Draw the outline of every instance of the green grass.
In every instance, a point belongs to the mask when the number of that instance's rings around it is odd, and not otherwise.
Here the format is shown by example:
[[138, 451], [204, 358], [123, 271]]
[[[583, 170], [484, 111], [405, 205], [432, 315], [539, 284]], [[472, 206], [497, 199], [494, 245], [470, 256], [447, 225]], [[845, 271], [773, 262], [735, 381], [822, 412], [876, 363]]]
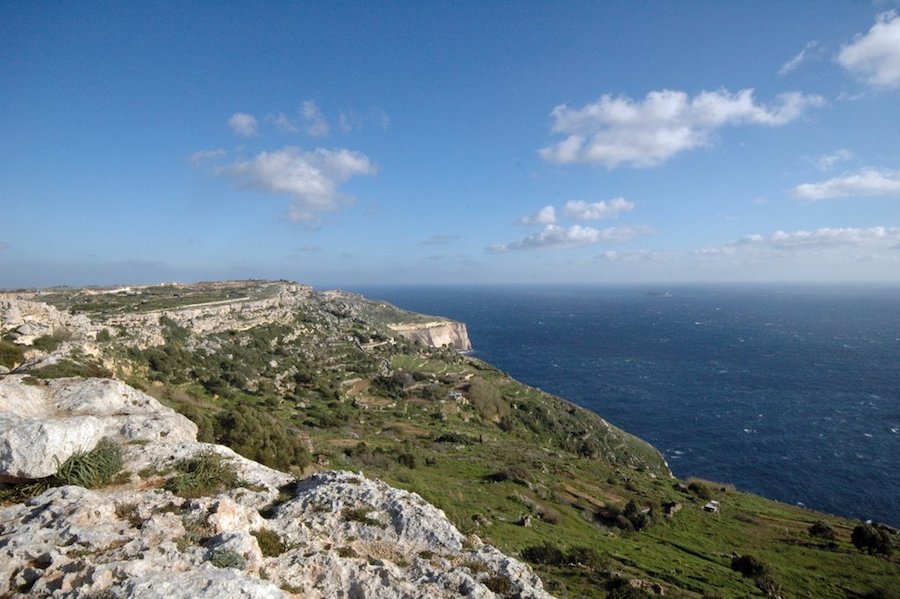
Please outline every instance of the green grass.
[[68, 485], [76, 485], [91, 489], [101, 487], [116, 482], [117, 476], [121, 473], [123, 464], [121, 448], [117, 443], [108, 438], [102, 438], [92, 450], [76, 452], [60, 464], [57, 459], [57, 473], [48, 477], [31, 481], [26, 481], [0, 489], [0, 501], [22, 502], [38, 495], [53, 487]]
[[166, 489], [179, 496], [187, 498], [193, 498], [213, 495], [242, 485], [233, 465], [219, 454], [210, 449], [201, 452], [188, 459], [181, 461], [175, 465], [176, 475], [167, 481], [165, 485]]
[[[865, 556], [852, 546], [849, 535], [858, 522], [817, 513], [700, 481], [693, 492], [680, 492], [657, 451], [636, 437], [606, 424], [594, 414], [511, 379], [488, 364], [448, 351], [417, 347], [393, 335], [384, 324], [407, 316], [396, 308], [344, 298], [326, 301], [315, 298], [297, 310], [295, 322], [197, 337], [171, 327], [167, 346], [139, 351], [126, 351], [118, 334], [102, 346], [105, 354], [130, 365], [132, 379], [198, 423], [204, 436], [274, 459], [282, 453], [284, 435], [249, 433], [275, 429], [275, 420], [287, 435], [309, 434], [320, 460], [328, 460], [328, 467], [355, 470], [417, 493], [442, 510], [463, 533], [474, 533], [510, 555], [534, 555], [527, 550], [551, 544], [567, 558], [533, 565], [556, 597], [604, 597], [624, 593], [621, 579], [638, 578], [661, 584], [670, 598], [764, 597], [756, 582], [731, 569], [732, 554], [751, 555], [762, 561], [784, 597], [860, 598], [875, 590], [894, 588], [900, 576], [900, 557]], [[130, 298], [86, 296], [68, 290], [68, 301], [93, 306], [91, 314], [113, 315], [126, 310], [181, 305], [234, 294], [255, 294], [250, 283], [226, 289], [157, 288], [149, 295]], [[233, 472], [208, 455], [210, 463], [182, 464], [167, 485], [186, 495], [211, 494], [240, 484]], [[642, 531], [629, 532], [595, 516], [598, 511], [623, 510], [631, 502], [659, 513], [666, 502], [680, 502], [684, 508], [672, 518], [659, 517]], [[229, 411], [243, 422], [240, 435], [218, 435], [217, 428]], [[342, 513], [345, 520], [380, 526], [364, 507]], [[834, 540], [811, 536], [809, 528], [819, 519], [834, 531]], [[381, 390], [365, 384], [381, 376], [382, 363], [392, 370], [385, 378], [397, 384]], [[702, 494], [721, 501], [721, 514], [704, 513]], [[450, 400], [450, 390], [462, 391], [465, 401]], [[346, 339], [377, 342], [363, 349]], [[519, 525], [529, 515], [532, 526]], [[393, 336], [395, 343], [376, 344]]]

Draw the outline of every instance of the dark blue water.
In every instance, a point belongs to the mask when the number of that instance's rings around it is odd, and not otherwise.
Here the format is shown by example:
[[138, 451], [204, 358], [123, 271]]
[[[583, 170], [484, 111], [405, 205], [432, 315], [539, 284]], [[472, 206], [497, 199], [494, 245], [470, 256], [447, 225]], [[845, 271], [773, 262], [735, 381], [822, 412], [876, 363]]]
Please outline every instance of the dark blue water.
[[466, 322], [476, 355], [518, 379], [590, 409], [660, 448], [677, 476], [694, 476], [734, 483], [739, 489], [829, 512], [900, 525], [900, 288], [668, 287], [668, 296], [646, 288], [535, 288], [367, 287], [354, 290], [417, 312], [441, 315]]

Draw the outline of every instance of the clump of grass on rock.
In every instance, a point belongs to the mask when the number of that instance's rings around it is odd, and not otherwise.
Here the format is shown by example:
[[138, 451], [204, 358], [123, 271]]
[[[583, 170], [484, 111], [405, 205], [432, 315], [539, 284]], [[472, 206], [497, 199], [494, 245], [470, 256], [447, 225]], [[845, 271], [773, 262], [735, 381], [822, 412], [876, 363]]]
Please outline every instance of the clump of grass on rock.
[[188, 459], [179, 462], [175, 467], [179, 473], [165, 484], [165, 488], [175, 494], [187, 498], [194, 498], [211, 495], [240, 486], [241, 482], [233, 465], [219, 454], [212, 450], [205, 450]]

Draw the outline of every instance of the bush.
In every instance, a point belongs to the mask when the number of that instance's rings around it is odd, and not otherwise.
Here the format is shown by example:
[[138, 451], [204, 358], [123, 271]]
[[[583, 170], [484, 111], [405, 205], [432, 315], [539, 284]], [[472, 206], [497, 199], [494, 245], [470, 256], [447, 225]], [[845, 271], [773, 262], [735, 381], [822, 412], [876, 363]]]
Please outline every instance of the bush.
[[268, 529], [261, 529], [250, 532], [257, 539], [261, 552], [264, 557], [278, 557], [286, 550], [286, 546], [280, 535], [276, 532]]
[[808, 531], [810, 536], [831, 540], [835, 540], [835, 533], [832, 527], [823, 521], [818, 521], [811, 525]]
[[483, 419], [495, 421], [499, 422], [502, 418], [510, 413], [510, 406], [502, 397], [499, 389], [495, 383], [482, 378], [474, 378], [471, 382], [469, 388], [469, 400], [477, 412]]
[[531, 471], [526, 467], [520, 464], [514, 464], [504, 469], [486, 476], [486, 479], [493, 482], [501, 482], [508, 481], [525, 486], [529, 485], [533, 478]]
[[87, 377], [108, 378], [112, 376], [112, 372], [96, 362], [77, 363], [70, 360], [65, 359], [35, 370], [31, 372], [36, 378], [49, 379], [73, 377]]
[[563, 551], [549, 541], [546, 541], [541, 545], [526, 547], [521, 554], [522, 558], [534, 564], [555, 565], [563, 565], [567, 563], [566, 557]]
[[24, 361], [24, 351], [20, 346], [4, 341], [0, 341], [0, 365], [11, 369], [20, 364]]
[[165, 488], [175, 494], [187, 498], [194, 498], [213, 495], [225, 490], [237, 487], [241, 484], [233, 465], [219, 454], [210, 449], [198, 453], [192, 457], [175, 464], [179, 474], [166, 483]]
[[750, 555], [734, 557], [731, 563], [731, 568], [736, 571], [741, 573], [744, 577], [752, 579], [760, 590], [770, 597], [776, 597], [779, 593], [779, 587], [774, 579], [770, 569], [764, 562]]
[[768, 573], [768, 568], [764, 562], [750, 555], [734, 557], [731, 563], [731, 569], [740, 573], [745, 577], [752, 578]]
[[711, 500], [714, 496], [711, 488], [707, 485], [699, 481], [692, 481], [688, 486], [689, 491], [700, 498], [706, 500]]
[[410, 469], [415, 469], [417, 465], [415, 456], [412, 453], [404, 452], [397, 455], [396, 459], [399, 464], [404, 466]]
[[214, 549], [209, 559], [210, 563], [215, 566], [221, 568], [233, 568], [241, 570], [246, 567], [246, 559], [234, 550], [219, 547]]
[[31, 346], [34, 348], [49, 353], [54, 351], [65, 341], [71, 338], [71, 333], [64, 329], [59, 329], [54, 331], [51, 335], [46, 335], [36, 338]]
[[508, 578], [496, 575], [486, 578], [482, 582], [485, 586], [494, 593], [502, 595], [505, 595], [511, 591], [511, 584]]
[[860, 552], [864, 552], [871, 555], [876, 554], [881, 554], [887, 556], [891, 555], [893, 548], [893, 543], [890, 535], [888, 532], [875, 527], [869, 524], [861, 524], [854, 528], [851, 535], [851, 540], [853, 544]]
[[310, 463], [309, 453], [303, 441], [295, 431], [289, 430], [285, 422], [264, 412], [262, 408], [242, 404], [225, 410], [217, 417], [215, 441], [228, 446], [241, 455], [270, 467], [283, 470], [292, 467], [303, 468]]

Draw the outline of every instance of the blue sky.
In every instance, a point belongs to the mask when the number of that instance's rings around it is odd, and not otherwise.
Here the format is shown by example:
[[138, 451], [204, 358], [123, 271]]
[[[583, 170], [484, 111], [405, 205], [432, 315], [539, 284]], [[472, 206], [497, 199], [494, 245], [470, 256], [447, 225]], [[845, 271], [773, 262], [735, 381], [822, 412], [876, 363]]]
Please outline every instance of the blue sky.
[[794, 2], [600, 2], [82, 3], [5, 2], [0, 12], [0, 287], [135, 283], [232, 278], [288, 278], [318, 285], [421, 283], [563, 283], [737, 281], [900, 281], [900, 5], [896, 2]]

